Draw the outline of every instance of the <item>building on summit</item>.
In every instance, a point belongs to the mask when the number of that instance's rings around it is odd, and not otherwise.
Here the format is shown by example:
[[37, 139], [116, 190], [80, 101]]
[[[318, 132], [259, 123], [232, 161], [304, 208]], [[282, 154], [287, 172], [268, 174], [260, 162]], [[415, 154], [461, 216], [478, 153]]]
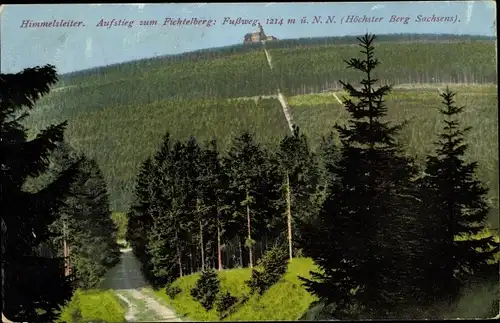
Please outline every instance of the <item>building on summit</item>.
[[243, 42], [244, 44], [257, 43], [261, 41], [268, 41], [279, 40], [279, 39], [273, 36], [266, 36], [262, 26], [259, 22], [258, 27], [258, 31], [257, 31], [253, 33], [248, 33], [244, 36], [244, 40]]

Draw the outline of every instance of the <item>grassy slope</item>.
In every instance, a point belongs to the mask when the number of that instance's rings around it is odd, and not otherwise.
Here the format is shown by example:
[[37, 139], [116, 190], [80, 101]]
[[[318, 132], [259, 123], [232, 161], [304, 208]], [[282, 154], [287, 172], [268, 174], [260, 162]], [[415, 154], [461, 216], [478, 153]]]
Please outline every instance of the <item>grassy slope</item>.
[[[315, 270], [312, 260], [308, 258], [296, 258], [289, 264], [288, 271], [281, 281], [274, 285], [261, 297], [252, 297], [232, 314], [224, 319], [228, 321], [279, 320], [297, 320], [309, 307], [315, 300], [301, 285], [298, 276], [309, 277], [309, 270]], [[167, 296], [164, 289], [154, 292], [158, 297], [162, 299], [180, 315], [185, 315], [189, 319], [200, 321], [218, 321], [219, 317], [215, 309], [206, 312], [199, 303], [190, 296], [190, 292], [200, 274], [193, 274], [176, 280], [172, 285], [181, 288], [182, 292], [172, 299]], [[220, 273], [221, 287], [222, 292], [228, 291], [239, 299], [245, 295], [249, 295], [249, 290], [244, 281], [250, 278], [252, 272], [249, 268], [225, 270]]]
[[[67, 136], [72, 145], [97, 159], [109, 184], [113, 209], [124, 211], [130, 203], [135, 178], [139, 164], [154, 150], [166, 131], [170, 131], [177, 139], [193, 135], [204, 142], [217, 135], [223, 149], [229, 142], [230, 136], [243, 129], [252, 129], [265, 144], [275, 143], [288, 130], [278, 102], [259, 108], [252, 102], [237, 104], [212, 99], [269, 94], [274, 90], [264, 54], [257, 47], [250, 52], [213, 58], [164, 60], [158, 59], [140, 63], [132, 63], [64, 77], [66, 88], [55, 91], [42, 99], [27, 121], [35, 133], [49, 124], [64, 120], [69, 120]], [[402, 44], [382, 42], [377, 45], [377, 56], [382, 62], [380, 78], [382, 83], [418, 82], [435, 75], [439, 78], [461, 80], [463, 74], [474, 76], [478, 82], [497, 78], [492, 68], [495, 58], [494, 41], [461, 42]], [[287, 92], [300, 93], [304, 90], [320, 90], [338, 79], [357, 80], [360, 76], [346, 69], [342, 59], [358, 54], [357, 45], [333, 45], [310, 47], [300, 47], [271, 49], [278, 80]], [[330, 130], [333, 122], [342, 116], [343, 110], [334, 98], [324, 99], [309, 110], [305, 105], [296, 105], [297, 101], [311, 100], [309, 96], [291, 100], [294, 119], [312, 138], [312, 147], [317, 146], [318, 138]], [[482, 121], [478, 129], [489, 136], [496, 132], [496, 100], [493, 104], [493, 94], [488, 94], [488, 98], [463, 94], [462, 98], [471, 108], [481, 104], [481, 114], [473, 117]], [[417, 97], [407, 94], [408, 106], [403, 100], [393, 106], [407, 105], [400, 109], [389, 109], [394, 118], [403, 118], [407, 112], [415, 121], [428, 116], [413, 108], [422, 105], [428, 107], [440, 105], [436, 93], [428, 92]], [[418, 122], [408, 129], [412, 153], [420, 149], [422, 136], [427, 132], [420, 131]], [[492, 140], [477, 149], [480, 156], [496, 156], [489, 159], [487, 169], [495, 165], [498, 148], [492, 146], [498, 141]], [[429, 118], [425, 122], [427, 130], [434, 120]], [[395, 48], [409, 55], [395, 55]], [[418, 71], [417, 75], [408, 78], [410, 71]], [[469, 52], [479, 53], [471, 58]], [[422, 137], [428, 142], [434, 139]]]
[[117, 296], [111, 290], [95, 290], [85, 291], [77, 290], [68, 304], [62, 310], [60, 318], [57, 322], [65, 322], [69, 323], [74, 322], [71, 315], [78, 310], [81, 314], [81, 319], [84, 321], [91, 321], [120, 322], [125, 322], [125, 310], [122, 306]]

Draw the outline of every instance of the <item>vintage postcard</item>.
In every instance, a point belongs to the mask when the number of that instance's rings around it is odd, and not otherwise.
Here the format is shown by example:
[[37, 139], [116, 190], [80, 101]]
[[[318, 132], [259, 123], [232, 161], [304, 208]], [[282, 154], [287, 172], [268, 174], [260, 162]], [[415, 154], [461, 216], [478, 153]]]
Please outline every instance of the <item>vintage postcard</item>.
[[2, 242], [2, 314], [5, 321], [54, 321], [75, 322], [98, 320], [109, 322], [410, 319], [493, 318], [499, 314], [499, 173], [496, 5], [494, 1], [405, 1], [395, 2], [226, 3], [2, 5], [1, 12], [0, 138]]

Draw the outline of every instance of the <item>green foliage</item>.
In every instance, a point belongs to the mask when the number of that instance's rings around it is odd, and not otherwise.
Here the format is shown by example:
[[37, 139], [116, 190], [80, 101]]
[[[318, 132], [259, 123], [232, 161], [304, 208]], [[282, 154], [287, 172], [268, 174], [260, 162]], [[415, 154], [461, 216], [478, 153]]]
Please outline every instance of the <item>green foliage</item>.
[[[281, 141], [277, 152], [277, 156], [280, 166], [280, 172], [283, 179], [283, 201], [290, 204], [289, 207], [292, 218], [292, 241], [295, 242], [299, 237], [299, 230], [297, 230], [295, 219], [303, 220], [314, 215], [318, 212], [318, 193], [320, 182], [320, 170], [316, 156], [310, 149], [308, 140], [305, 134], [301, 133], [299, 127], [294, 125], [292, 134], [284, 137]], [[288, 199], [287, 193], [288, 191], [290, 202]]]
[[416, 288], [413, 276], [419, 277], [420, 272], [412, 266], [414, 257], [412, 247], [418, 238], [412, 206], [415, 201], [411, 178], [417, 173], [412, 161], [403, 154], [395, 138], [402, 126], [389, 124], [382, 119], [386, 114], [385, 97], [392, 90], [390, 86], [375, 87], [374, 69], [380, 64], [374, 56], [374, 36], [366, 35], [359, 38], [363, 59], [353, 58], [346, 61], [347, 66], [364, 74], [359, 90], [350, 84], [340, 81], [350, 96], [345, 98], [343, 103], [350, 116], [347, 124], [334, 126], [341, 140], [340, 157], [331, 170], [325, 199], [317, 219], [313, 223], [303, 222], [302, 228], [305, 243], [302, 247], [305, 254], [312, 257], [322, 271], [312, 273], [313, 279], [304, 279], [305, 288], [323, 301], [335, 304], [336, 317], [341, 318], [376, 318], [391, 317], [396, 310], [412, 298], [412, 293]]
[[[434, 83], [474, 83], [473, 79], [480, 83], [497, 83], [497, 75], [487, 67], [495, 65], [494, 42], [488, 41], [472, 42], [381, 42], [377, 44], [377, 55], [381, 61], [391, 63], [377, 70], [374, 75], [381, 84], [411, 84]], [[338, 76], [341, 75], [343, 83], [356, 83], [360, 78], [354, 69], [346, 70], [342, 63], [346, 57], [355, 57], [360, 49], [356, 46], [331, 45], [297, 49], [292, 52], [287, 49], [278, 49], [269, 51], [273, 59], [274, 70], [280, 82], [280, 89], [289, 96], [305, 93], [301, 85], [307, 84], [307, 92], [317, 93], [326, 88], [342, 89]], [[448, 60], [452, 57], [457, 57], [453, 62]], [[465, 61], [462, 57], [468, 57]]]
[[[70, 259], [78, 287], [86, 289], [97, 287], [107, 270], [117, 264], [121, 258], [116, 236], [117, 229], [111, 217], [106, 183], [96, 162], [81, 155], [81, 162], [78, 175], [75, 182], [70, 189], [70, 196], [65, 200], [65, 205], [61, 210], [60, 217], [51, 225], [51, 229], [54, 234], [54, 243], [59, 245], [65, 238], [70, 250]], [[55, 163], [65, 164], [71, 161], [75, 153], [57, 151]]]
[[253, 269], [251, 279], [246, 282], [250, 289], [252, 294], [257, 293], [261, 295], [280, 280], [286, 272], [289, 258], [285, 248], [281, 247], [274, 247], [265, 253], [264, 257], [260, 259], [259, 266], [263, 269]]
[[76, 174], [79, 165], [78, 160], [64, 171], [58, 173], [52, 181], [36, 192], [25, 191], [24, 186], [30, 177], [38, 177], [47, 172], [49, 155], [63, 139], [66, 122], [50, 126], [39, 132], [34, 140], [28, 140], [28, 129], [23, 125], [23, 121], [29, 114], [38, 100], [49, 92], [49, 87], [57, 82], [55, 66], [47, 65], [43, 67], [28, 68], [17, 74], [0, 74], [0, 163], [2, 171], [0, 173], [0, 203], [2, 230], [2, 310], [5, 315], [16, 321], [51, 321], [55, 318], [54, 311], [71, 297], [72, 287], [61, 271], [62, 262], [61, 258], [47, 258], [41, 256], [39, 246], [50, 238], [49, 225], [55, 218], [62, 205]]
[[168, 284], [165, 289], [166, 293], [171, 299], [175, 299], [176, 296], [182, 292], [182, 291], [179, 287], [175, 286], [171, 285], [173, 284]]
[[455, 95], [451, 90], [447, 89], [440, 95], [443, 99], [443, 106], [439, 111], [445, 116], [443, 129], [439, 136], [435, 153], [428, 156], [425, 172], [425, 176], [421, 180], [423, 193], [426, 203], [422, 213], [428, 215], [425, 219], [429, 227], [422, 238], [427, 239], [431, 247], [425, 254], [425, 258], [430, 264], [428, 269], [430, 279], [425, 279], [424, 283], [427, 293], [438, 299], [448, 299], [454, 301], [466, 282], [472, 278], [484, 277], [489, 278], [498, 275], [497, 265], [493, 263], [494, 257], [500, 250], [492, 235], [480, 237], [477, 235], [484, 231], [489, 209], [486, 197], [487, 189], [476, 177], [477, 162], [466, 163], [463, 158], [468, 146], [465, 142], [465, 133], [471, 129], [462, 127], [458, 118], [465, 108], [457, 106], [454, 99]]
[[76, 323], [91, 321], [107, 322], [108, 323], [125, 321], [125, 310], [122, 306], [117, 296], [110, 290], [93, 290], [83, 291], [78, 289], [70, 300], [61, 311], [59, 317], [55, 322]]
[[220, 289], [220, 284], [218, 276], [216, 271], [212, 269], [201, 271], [201, 275], [193, 289], [191, 289], [191, 296], [196, 300], [208, 311], [213, 307]]
[[216, 309], [219, 314], [219, 318], [222, 320], [233, 307], [238, 302], [238, 298], [230, 294], [230, 292], [226, 292], [224, 293], [219, 293], [215, 303]]
[[[98, 82], [93, 77], [106, 75], [103, 83], [122, 80], [148, 70], [158, 70], [167, 66], [175, 68], [176, 64], [180, 64], [188, 62], [195, 63], [199, 61], [207, 61], [227, 58], [241, 54], [253, 53], [262, 51], [262, 44], [240, 44], [231, 46], [205, 49], [173, 55], [137, 60], [132, 62], [122, 63], [70, 73], [61, 76], [61, 83], [66, 86], [70, 86], [85, 83]], [[388, 34], [379, 36], [380, 45], [384, 47], [388, 45], [401, 42], [405, 44], [410, 43], [418, 44], [422, 47], [441, 45], [440, 42], [454, 46], [475, 44], [478, 48], [470, 51], [474, 52], [479, 51], [479, 41], [494, 43], [496, 37], [488, 36], [445, 34], [404, 34]], [[336, 37], [322, 37], [291, 39], [269, 42], [265, 45], [267, 49], [276, 50], [282, 49], [291, 52], [299, 50], [309, 50], [313, 47], [328, 47], [342, 45], [358, 45], [357, 36]], [[449, 53], [456, 54], [451, 49]]]
[[[499, 183], [496, 179], [498, 175], [498, 154], [490, 153], [498, 149], [497, 139], [498, 115], [498, 97], [496, 85], [456, 85], [450, 84], [450, 89], [457, 93], [455, 99], [458, 105], [471, 107], [456, 117], [462, 125], [469, 125], [473, 128], [465, 134], [469, 146], [464, 156], [465, 162], [478, 161], [477, 174], [479, 179], [490, 189], [487, 197], [492, 208], [489, 214], [489, 224], [494, 228], [498, 228], [498, 209]], [[416, 161], [420, 167], [425, 167], [425, 157], [433, 152], [434, 148], [435, 135], [440, 132], [443, 118], [436, 106], [440, 106], [442, 101], [434, 87], [428, 85], [422, 88], [418, 86], [412, 87], [395, 87], [387, 96], [388, 115], [383, 119], [389, 122], [400, 123], [407, 120], [406, 125], [398, 136], [398, 141], [402, 144], [407, 155], [418, 157]], [[330, 137], [329, 133], [335, 124], [344, 124], [348, 117], [348, 112], [340, 108], [340, 104], [333, 99], [331, 94], [297, 96], [289, 99], [289, 104], [296, 123], [300, 125], [301, 131], [307, 134], [311, 144], [311, 149], [318, 154], [323, 154], [322, 137], [326, 137], [335, 146], [339, 146], [340, 141], [335, 131]], [[340, 98], [347, 95], [337, 91], [336, 95]], [[325, 159], [335, 161], [336, 156]], [[323, 164], [323, 156], [319, 164]]]
[[[253, 100], [215, 100], [165, 100], [142, 105], [130, 105], [124, 106], [113, 103], [103, 104], [106, 108], [93, 111], [86, 109], [66, 110], [51, 114], [55, 110], [46, 111], [30, 124], [36, 130], [48, 123], [67, 119], [69, 122], [67, 138], [69, 143], [76, 149], [86, 153], [95, 159], [103, 170], [110, 190], [113, 211], [125, 211], [132, 203], [136, 176], [142, 162], [154, 153], [161, 142], [162, 136], [167, 132], [171, 133], [172, 140], [184, 141], [192, 135], [200, 142], [207, 142], [216, 137], [219, 151], [224, 151], [230, 146], [234, 134], [239, 134], [242, 129], [260, 129], [255, 138], [264, 145], [268, 145], [279, 140], [287, 131], [287, 127], [280, 104], [277, 99], [265, 99], [258, 104]], [[88, 139], [83, 141], [78, 139], [83, 136]], [[129, 136], [129, 131], [134, 132], [135, 136]], [[115, 140], [123, 143], [119, 145], [114, 144]], [[122, 138], [128, 138], [124, 143]]]
[[190, 321], [252, 321], [267, 321], [271, 320], [282, 321], [293, 321], [298, 319], [316, 299], [303, 288], [297, 276], [309, 277], [309, 271], [317, 269], [310, 258], [295, 258], [290, 261], [287, 273], [283, 278], [260, 297], [253, 297], [245, 283], [251, 276], [251, 269], [247, 268], [223, 270], [219, 272], [221, 290], [218, 299], [227, 292], [238, 299], [237, 303], [232, 306], [224, 315], [224, 319], [221, 319], [216, 307], [207, 312], [200, 303], [191, 297], [190, 291], [195, 285], [200, 275], [199, 273], [178, 278], [173, 284], [181, 288], [182, 292], [174, 299], [169, 298], [162, 289], [154, 293], [169, 305], [180, 316], [186, 315], [185, 320]]
[[117, 239], [123, 241], [121, 240], [126, 240], [127, 221], [127, 217], [126, 214], [119, 212], [113, 212], [112, 214], [112, 218], [114, 223], [117, 228]]

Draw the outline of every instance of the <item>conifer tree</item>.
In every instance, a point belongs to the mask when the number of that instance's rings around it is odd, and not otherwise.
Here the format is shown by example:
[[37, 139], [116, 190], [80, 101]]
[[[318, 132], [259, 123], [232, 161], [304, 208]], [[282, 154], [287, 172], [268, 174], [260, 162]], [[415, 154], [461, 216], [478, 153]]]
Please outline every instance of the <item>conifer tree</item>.
[[[200, 191], [202, 194], [202, 211], [204, 215], [204, 220], [205, 232], [210, 238], [206, 240], [213, 241], [214, 239], [217, 246], [217, 266], [219, 271], [223, 269], [222, 260], [222, 238], [225, 232], [225, 224], [228, 218], [229, 205], [227, 191], [229, 179], [226, 172], [219, 153], [216, 139], [214, 137], [202, 151], [202, 171], [200, 175]], [[210, 245], [206, 249], [211, 250]]]
[[50, 164], [47, 172], [31, 183], [32, 190], [36, 191], [56, 178], [57, 174], [65, 170], [78, 160], [80, 161], [80, 167], [74, 183], [70, 187], [69, 195], [65, 200], [65, 204], [58, 213], [58, 217], [49, 227], [53, 237], [44, 246], [60, 257], [65, 256], [65, 251], [69, 253], [70, 258], [67, 266], [72, 268], [74, 276], [77, 280], [78, 287], [87, 288], [95, 287], [108, 269], [119, 261], [120, 253], [116, 238], [117, 229], [110, 218], [109, 200], [105, 180], [96, 162], [82, 155], [77, 154], [75, 150], [65, 142], [60, 142], [50, 156]]
[[436, 143], [437, 147], [434, 154], [428, 156], [423, 181], [423, 188], [425, 195], [425, 205], [424, 214], [428, 214], [427, 223], [429, 224], [424, 237], [431, 242], [431, 249], [426, 252], [427, 274], [423, 282], [429, 295], [441, 300], [453, 301], [458, 296], [465, 283], [473, 278], [479, 278], [493, 274], [498, 277], [498, 266], [493, 264], [494, 254], [498, 252], [498, 244], [494, 242], [492, 235], [481, 234], [485, 228], [489, 207], [486, 199], [487, 189], [476, 177], [477, 162], [466, 163], [463, 158], [467, 148], [464, 137], [471, 127], [460, 127], [459, 116], [465, 108], [457, 106], [454, 99], [456, 94], [447, 89], [440, 95], [443, 99], [443, 106], [440, 111], [444, 117], [444, 127]]
[[185, 145], [180, 142], [176, 142], [172, 145], [169, 134], [167, 134], [159, 151], [155, 154], [154, 163], [154, 176], [149, 192], [149, 206], [147, 211], [152, 219], [150, 229], [146, 234], [148, 238], [147, 248], [150, 259], [150, 280], [153, 285], [163, 285], [172, 281], [178, 276], [182, 277], [184, 272], [183, 257], [186, 238], [184, 225], [186, 210], [185, 172], [184, 155]]
[[312, 279], [303, 279], [306, 289], [325, 302], [334, 304], [334, 317], [338, 319], [349, 318], [392, 318], [406, 300], [415, 287], [411, 285], [412, 270], [405, 263], [413, 258], [411, 245], [415, 238], [409, 234], [415, 230], [411, 206], [414, 201], [410, 181], [416, 171], [409, 159], [403, 155], [394, 138], [402, 125], [391, 125], [383, 120], [387, 110], [383, 100], [391, 89], [388, 85], [375, 89], [374, 85], [377, 81], [373, 70], [380, 63], [374, 57], [373, 42], [376, 36], [367, 35], [359, 38], [363, 59], [352, 58], [346, 62], [349, 67], [365, 73], [359, 90], [352, 85], [341, 82], [351, 98], [344, 98], [344, 104], [351, 117], [345, 126], [335, 125], [341, 139], [340, 156], [336, 164], [330, 166], [333, 179], [329, 180], [324, 203], [317, 219], [311, 223], [302, 223], [301, 227], [305, 241], [310, 242], [303, 245], [304, 253], [312, 258], [323, 272], [312, 272]]
[[230, 186], [234, 203], [233, 206], [233, 213], [237, 219], [239, 225], [236, 231], [240, 237], [246, 237], [245, 244], [249, 252], [249, 267], [253, 268], [253, 254], [252, 252], [254, 241], [251, 234], [255, 231], [254, 227], [257, 221], [255, 209], [256, 207], [256, 198], [262, 178], [262, 173], [261, 168], [265, 161], [264, 153], [251, 134], [245, 131], [243, 134], [235, 138], [233, 144], [230, 149], [226, 161], [229, 169], [231, 181]]
[[70, 250], [70, 260], [79, 287], [86, 289], [97, 287], [107, 270], [117, 264], [120, 258], [120, 252], [116, 237], [117, 229], [112, 221], [107, 186], [103, 175], [95, 161], [82, 155], [82, 161], [77, 178], [70, 190], [71, 195], [67, 199], [65, 205], [62, 209], [60, 218], [51, 225], [52, 231], [57, 233], [57, 240], [61, 243], [65, 234]]
[[210, 218], [206, 213], [212, 206], [211, 202], [206, 199], [206, 183], [203, 183], [203, 177], [207, 170], [205, 165], [203, 164], [204, 160], [202, 151], [194, 137], [190, 137], [186, 144], [184, 158], [186, 173], [185, 171], [186, 186], [185, 190], [188, 195], [187, 204], [189, 208], [187, 216], [189, 220], [187, 231], [190, 232], [191, 248], [195, 250], [199, 250], [199, 256], [201, 263], [201, 269], [205, 270], [206, 252], [206, 247], [210, 242], [211, 235], [206, 233]]
[[294, 125], [292, 135], [286, 135], [281, 142], [277, 155], [280, 163], [281, 173], [284, 179], [284, 192], [286, 205], [287, 231], [290, 260], [293, 256], [293, 235], [297, 236], [297, 232], [295, 232], [295, 222], [293, 219], [297, 217], [304, 218], [315, 213], [314, 197], [316, 196], [319, 178], [318, 167], [314, 156], [309, 149], [307, 139], [305, 135], [301, 133], [299, 127]]
[[153, 182], [154, 170], [153, 160], [151, 158], [147, 158], [143, 163], [140, 169], [137, 177], [137, 181], [135, 189], [135, 196], [134, 201], [127, 215], [128, 219], [126, 235], [126, 240], [130, 245], [134, 253], [143, 264], [146, 263], [147, 255], [146, 251], [147, 237], [147, 233], [150, 228], [152, 220], [149, 211], [151, 203], [151, 199], [150, 195]]
[[[28, 140], [27, 131], [22, 122], [41, 97], [49, 92], [49, 87], [57, 82], [55, 66], [47, 65], [43, 67], [28, 68], [17, 74], [0, 74], [0, 210], [2, 225], [2, 311], [5, 316], [13, 320], [32, 321], [53, 321], [56, 315], [55, 311], [72, 295], [72, 287], [62, 271], [62, 259], [42, 259], [36, 253], [36, 246], [50, 238], [49, 224], [53, 222], [77, 173], [78, 161], [59, 174], [55, 180], [36, 192], [27, 192], [22, 187], [29, 177], [37, 177], [44, 173], [48, 166], [48, 156], [63, 139], [66, 122], [51, 126], [40, 132], [33, 140]], [[36, 309], [43, 309], [46, 314], [38, 314]]]

